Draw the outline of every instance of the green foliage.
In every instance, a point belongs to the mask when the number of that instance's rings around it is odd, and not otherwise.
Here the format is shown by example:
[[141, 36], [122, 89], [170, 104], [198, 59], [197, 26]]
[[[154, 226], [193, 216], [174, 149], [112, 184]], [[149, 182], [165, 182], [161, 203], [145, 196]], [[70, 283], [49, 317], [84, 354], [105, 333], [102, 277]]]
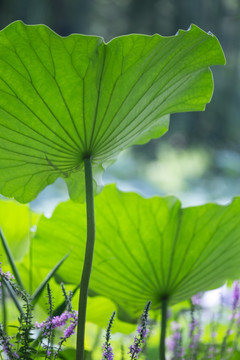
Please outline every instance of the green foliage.
[[66, 180], [72, 200], [82, 198], [84, 183], [82, 172], [84, 157], [91, 155], [95, 174], [113, 160], [121, 150], [133, 144], [143, 143], [160, 136], [167, 131], [169, 114], [177, 112], [204, 110], [206, 103], [210, 101], [213, 89], [212, 74], [208, 67], [212, 65], [225, 63], [223, 52], [216, 38], [193, 25], [189, 31], [179, 31], [178, 35], [170, 37], [135, 35], [130, 35], [116, 38], [105, 45], [102, 38], [93, 36], [71, 35], [63, 39], [44, 25], [27, 26], [18, 20], [0, 32], [0, 123], [1, 133], [0, 156], [0, 192], [6, 196], [13, 196], [21, 202], [27, 202], [33, 199], [49, 184], [53, 183], [60, 176]]
[[67, 254], [53, 267], [41, 283], [38, 287], [34, 292], [32, 296], [32, 304], [35, 305], [40, 297], [43, 291], [47, 284], [50, 280], [55, 275], [57, 271], [67, 258], [68, 256], [68, 254]]
[[[8, 245], [11, 249], [12, 255], [15, 261], [20, 261], [23, 257], [28, 251], [29, 247], [30, 229], [32, 226], [36, 225], [39, 217], [39, 215], [30, 210], [29, 205], [22, 205], [12, 200], [6, 200], [0, 199], [0, 226], [4, 235], [7, 240]], [[0, 241], [0, 261], [4, 265], [9, 264], [9, 260], [4, 250], [2, 241]]]
[[[48, 312], [47, 320], [40, 323], [36, 322], [33, 326], [33, 316], [32, 314], [33, 308], [30, 295], [26, 291], [19, 288], [13, 280], [14, 278], [9, 272], [4, 273], [0, 265], [0, 278], [7, 287], [7, 288], [11, 290], [17, 300], [19, 297], [22, 301], [20, 315], [18, 318], [19, 325], [13, 336], [9, 335], [0, 322], [0, 345], [4, 354], [9, 360], [18, 359], [31, 360], [36, 359], [42, 356], [46, 359], [58, 359], [63, 345], [70, 336], [74, 334], [74, 330], [76, 326], [76, 313], [71, 306], [72, 293], [67, 294], [63, 284], [62, 285], [62, 289], [66, 304], [67, 311], [63, 312], [60, 316], [53, 317], [53, 300], [49, 284], [47, 284]], [[53, 345], [54, 335], [54, 328], [66, 325], [69, 319], [71, 319], [69, 327], [65, 330], [64, 335], [60, 337], [59, 341], [55, 347]], [[36, 330], [40, 329], [39, 334], [34, 334], [34, 330]], [[3, 284], [0, 282], [0, 291]]]
[[13, 272], [15, 278], [17, 282], [22, 289], [24, 288], [20, 275], [17, 268], [12, 254], [5, 237], [0, 227], [0, 234], [1, 244], [3, 248], [8, 260]]
[[[20, 315], [18, 319], [19, 321], [19, 325], [17, 333], [15, 337], [15, 344], [13, 344], [12, 340], [5, 331], [1, 330], [1, 323], [0, 326], [0, 345], [2, 346], [7, 358], [11, 360], [16, 358], [20, 358], [26, 360], [32, 360], [31, 354], [37, 351], [31, 347], [33, 326], [32, 321], [32, 310], [31, 299], [28, 293], [24, 290], [19, 288], [12, 279], [15, 278], [9, 273], [4, 273], [0, 265], [0, 277], [4, 285], [6, 285], [13, 299], [16, 299], [16, 305], [19, 307]], [[14, 345], [17, 346], [18, 356], [15, 356]], [[22, 300], [23, 304], [20, 304], [18, 297]], [[0, 283], [0, 288], [2, 285]]]
[[[29, 268], [29, 258], [28, 254], [31, 246], [30, 237], [30, 228], [32, 224], [36, 224], [40, 216], [30, 210], [29, 206], [25, 205], [21, 205], [13, 201], [1, 200], [0, 205], [1, 225], [10, 240], [10, 243], [6, 238], [0, 226], [0, 260], [4, 265], [0, 264], [3, 269], [7, 269], [10, 266], [15, 279], [21, 290], [26, 292], [27, 287], [24, 283], [18, 269], [19, 262], [15, 260], [23, 258], [23, 263], [27, 270], [28, 276], [32, 277], [32, 268]], [[58, 269], [67, 258], [69, 254], [67, 254], [53, 267], [35, 290], [31, 298], [31, 306], [34, 307], [37, 303], [43, 291], [50, 279], [54, 277]], [[21, 305], [15, 293], [10, 285], [3, 278], [3, 283], [8, 290], [8, 292], [20, 314], [23, 314]], [[39, 284], [39, 272], [37, 282]], [[26, 257], [22, 257], [25, 253]]]
[[[220, 286], [227, 278], [237, 278], [239, 274], [240, 234], [240, 199], [236, 198], [229, 206], [222, 206], [214, 204], [188, 208], [182, 208], [180, 203], [175, 197], [145, 199], [135, 193], [122, 193], [113, 186], [106, 186], [102, 193], [97, 197], [95, 203], [97, 235], [92, 276], [90, 284], [91, 289], [114, 300], [114, 301], [130, 310], [140, 311], [146, 302], [151, 298], [153, 309], [159, 307], [163, 296], [169, 297], [172, 304], [188, 298], [197, 292]], [[34, 252], [38, 256], [33, 260], [39, 268], [53, 265], [67, 251], [71, 251], [69, 259], [58, 272], [64, 281], [75, 283], [79, 282], [79, 272], [83, 263], [86, 227], [85, 222], [78, 223], [78, 219], [84, 219], [85, 213], [85, 206], [69, 201], [58, 206], [51, 219], [42, 217], [39, 223], [37, 234], [33, 244]]]
[[[213, 94], [213, 80], [209, 66], [226, 63], [219, 41], [212, 34], [204, 32], [193, 24], [188, 31], [180, 31], [173, 37], [130, 35], [116, 38], [106, 44], [102, 38], [94, 36], [74, 35], [62, 38], [44, 25], [28, 26], [18, 20], [0, 32], [0, 190], [3, 195], [14, 197], [21, 202], [31, 201], [47, 186], [61, 176], [66, 181], [71, 199], [79, 201], [86, 196], [87, 214], [84, 205], [77, 205], [71, 201], [58, 207], [51, 220], [41, 219], [30, 258], [40, 273], [50, 270], [48, 275], [33, 295], [34, 301], [38, 301], [43, 288], [58, 269], [58, 277], [69, 283], [79, 283], [81, 269], [83, 268], [80, 286], [79, 314], [71, 310], [71, 325], [60, 341], [58, 351], [77, 325], [77, 338], [76, 357], [83, 360], [85, 347], [84, 336], [87, 299], [95, 237], [93, 185], [97, 188], [100, 174], [116, 157], [120, 151], [134, 144], [143, 144], [153, 138], [160, 137], [167, 131], [170, 113], [203, 110]], [[179, 201], [175, 198], [155, 198], [146, 200], [135, 194], [123, 194], [110, 185], [96, 201], [97, 227], [97, 240], [91, 287], [95, 294], [107, 296], [133, 315], [140, 311], [147, 301], [151, 300], [156, 310], [162, 303], [162, 319], [166, 320], [167, 304], [181, 301], [201, 290], [219, 285], [227, 278], [239, 275], [238, 262], [240, 247], [239, 198], [227, 207], [208, 205], [196, 208], [182, 209]], [[52, 357], [53, 345], [53, 309], [51, 292], [48, 286], [49, 319], [38, 326], [46, 334], [46, 358]], [[7, 241], [2, 233], [1, 238], [6, 255], [19, 281], [23, 287], [14, 259]], [[166, 321], [162, 321], [160, 359], [165, 360], [165, 345]], [[29, 337], [31, 329], [30, 325], [27, 333], [22, 332], [25, 343], [30, 343]], [[21, 354], [27, 358], [28, 348], [23, 345]], [[69, 251], [69, 261], [62, 265]], [[135, 342], [131, 351], [138, 350]], [[12, 296], [19, 309], [17, 297]], [[29, 301], [30, 308], [35, 304]], [[87, 232], [87, 244], [84, 240]], [[145, 337], [141, 331], [139, 336]]]

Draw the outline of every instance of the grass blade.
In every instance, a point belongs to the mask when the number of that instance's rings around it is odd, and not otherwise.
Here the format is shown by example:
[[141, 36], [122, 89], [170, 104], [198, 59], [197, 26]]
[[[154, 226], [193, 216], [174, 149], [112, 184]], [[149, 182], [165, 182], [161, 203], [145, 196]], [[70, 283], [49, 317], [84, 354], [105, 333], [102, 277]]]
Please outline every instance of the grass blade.
[[14, 291], [9, 283], [2, 277], [3, 282], [6, 286], [11, 297], [13, 299], [14, 303], [21, 314], [24, 315], [24, 311], [23, 311], [20, 303]]
[[4, 250], [9, 262], [14, 276], [16, 281], [22, 290], [25, 290], [25, 288], [22, 281], [16, 265], [12, 254], [6, 239], [0, 226], [0, 236]]

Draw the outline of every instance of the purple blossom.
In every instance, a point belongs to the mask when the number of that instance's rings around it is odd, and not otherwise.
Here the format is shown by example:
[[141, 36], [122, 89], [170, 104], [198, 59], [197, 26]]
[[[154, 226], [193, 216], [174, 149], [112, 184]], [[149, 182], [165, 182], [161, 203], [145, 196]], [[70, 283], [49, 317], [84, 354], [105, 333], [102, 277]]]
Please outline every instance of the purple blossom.
[[131, 359], [138, 359], [138, 355], [142, 350], [142, 345], [145, 344], [145, 338], [146, 338], [149, 331], [149, 330], [140, 326], [137, 330], [137, 331], [139, 334], [139, 336], [135, 336], [134, 338], [134, 342], [129, 348], [129, 352], [127, 352], [131, 355]]
[[199, 293], [197, 294], [193, 296], [192, 296], [191, 300], [193, 305], [198, 306], [202, 305], [201, 304], [202, 293]]
[[198, 323], [197, 319], [193, 318], [189, 325], [189, 331], [190, 329], [189, 334], [189, 336], [192, 336], [193, 333], [199, 324]]
[[232, 307], [233, 311], [235, 311], [239, 305], [240, 295], [240, 285], [238, 281], [234, 281], [233, 285], [232, 302]]
[[72, 322], [68, 328], [64, 331], [64, 339], [67, 339], [68, 338], [75, 333], [75, 331], [76, 323], [74, 322]]
[[139, 335], [134, 337], [134, 342], [129, 348], [129, 352], [127, 352], [131, 355], [131, 359], [133, 360], [138, 359], [138, 355], [142, 350], [142, 345], [145, 344], [145, 340], [149, 331], [147, 328], [148, 317], [148, 313], [150, 306], [151, 302], [148, 302], [142, 315], [141, 319], [141, 323], [138, 328], [137, 331]]
[[167, 349], [169, 352], [174, 352], [175, 346], [176, 346], [176, 342], [174, 338], [172, 337], [174, 336], [169, 336], [171, 337], [166, 338], [166, 342], [165, 340]]
[[184, 347], [180, 347], [179, 354], [179, 355], [181, 358], [185, 355], [185, 351]]
[[210, 346], [208, 352], [208, 358], [211, 359], [215, 356], [215, 347], [214, 346]]
[[10, 337], [4, 332], [0, 323], [0, 346], [1, 346], [3, 351], [7, 356], [8, 359], [19, 358], [19, 355], [15, 352], [13, 350], [13, 345], [10, 341]]
[[110, 343], [111, 334], [111, 330], [113, 323], [114, 318], [116, 313], [115, 314], [115, 310], [112, 314], [107, 327], [105, 338], [106, 340], [104, 344], [103, 345], [102, 350], [103, 348], [102, 360], [113, 360], [114, 357], [113, 350]]
[[237, 314], [236, 312], [235, 319], [237, 320], [237, 324], [240, 324], [240, 312], [238, 312]]
[[106, 342], [105, 342], [103, 346], [103, 355], [102, 360], [113, 360], [114, 358], [113, 350], [110, 344]]
[[[54, 329], [58, 327], [64, 326], [67, 324], [68, 320], [70, 320], [70, 324], [65, 330], [63, 335], [60, 339], [59, 345], [66, 341], [69, 337], [75, 333], [75, 329], [77, 325], [77, 321], [78, 313], [77, 311], [65, 311], [65, 312], [58, 316], [54, 316], [53, 318], [49, 318], [41, 323], [35, 322], [35, 327], [42, 330], [43, 331], [43, 335], [46, 336], [48, 332], [49, 329]], [[47, 355], [50, 356], [50, 353], [49, 355], [47, 351]]]
[[35, 322], [35, 327], [42, 330], [51, 328], [52, 329], [66, 325], [67, 321], [70, 319], [77, 320], [77, 313], [76, 311], [72, 312], [66, 311], [59, 316], [54, 316], [53, 318], [49, 318], [41, 323]]
[[146, 339], [148, 332], [149, 334], [149, 329], [145, 328], [144, 328], [141, 326], [139, 326], [137, 330], [138, 333], [142, 339], [142, 343], [145, 343], [145, 337]]
[[141, 342], [137, 340], [139, 339], [136, 337], [135, 336], [134, 343], [133, 345], [130, 345], [129, 350], [129, 354], [131, 354], [131, 359], [138, 359], [138, 355], [141, 351]]
[[190, 345], [189, 344], [189, 348], [195, 349], [201, 337], [201, 333], [199, 330], [198, 333], [194, 334], [192, 337], [192, 341]]
[[182, 331], [180, 325], [174, 321], [171, 324], [171, 329], [173, 330], [173, 334], [169, 337], [167, 338], [165, 343], [166, 343], [167, 350], [171, 353], [174, 359], [178, 359], [183, 357], [185, 353], [185, 349], [181, 346], [182, 342]]
[[174, 340], [180, 340], [181, 338], [181, 333], [178, 331], [176, 331], [172, 336]]

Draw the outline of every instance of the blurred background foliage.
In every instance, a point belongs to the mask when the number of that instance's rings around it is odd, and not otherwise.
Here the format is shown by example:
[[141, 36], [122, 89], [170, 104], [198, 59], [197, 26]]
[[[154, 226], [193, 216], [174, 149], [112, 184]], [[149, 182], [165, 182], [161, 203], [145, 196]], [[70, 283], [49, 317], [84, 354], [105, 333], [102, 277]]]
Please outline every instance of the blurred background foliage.
[[[146, 195], [159, 194], [173, 194], [179, 197], [185, 205], [192, 205], [201, 204], [207, 201], [227, 202], [234, 196], [240, 194], [240, 149], [239, 145], [240, 131], [239, 121], [240, 87], [240, 0], [198, 0], [58, 0], [0, 0], [0, 24], [2, 28], [18, 18], [29, 24], [44, 23], [62, 36], [66, 36], [72, 33], [79, 33], [103, 36], [106, 42], [113, 37], [129, 33], [142, 33], [149, 34], [158, 33], [164, 36], [170, 36], [175, 34], [179, 28], [186, 29], [194, 23], [206, 31], [210, 31], [218, 37], [226, 54], [227, 63], [225, 67], [214, 68], [215, 89], [212, 101], [207, 107], [205, 112], [174, 114], [171, 118], [170, 131], [161, 139], [152, 141], [144, 146], [136, 146], [121, 155], [118, 162], [108, 170], [105, 176], [105, 182], [117, 182], [121, 189], [133, 189]], [[62, 196], [67, 197], [63, 183], [60, 181], [51, 191], [47, 189], [42, 196], [42, 200]]]

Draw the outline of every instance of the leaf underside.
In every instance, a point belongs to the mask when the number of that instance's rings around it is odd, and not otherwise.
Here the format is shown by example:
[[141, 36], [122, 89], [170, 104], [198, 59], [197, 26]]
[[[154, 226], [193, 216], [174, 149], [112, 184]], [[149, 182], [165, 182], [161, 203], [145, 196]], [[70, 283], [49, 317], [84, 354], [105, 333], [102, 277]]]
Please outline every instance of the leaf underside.
[[31, 201], [49, 184], [61, 177], [66, 180], [72, 199], [79, 199], [84, 185], [82, 170], [84, 157], [91, 156], [96, 174], [103, 169], [109, 161], [115, 158], [120, 151], [133, 144], [140, 144], [163, 135], [168, 129], [169, 114], [177, 112], [203, 110], [211, 98], [213, 87], [212, 75], [208, 66], [225, 63], [224, 55], [217, 39], [212, 35], [206, 33], [193, 24], [188, 31], [179, 31], [178, 35], [169, 37], [138, 35], [129, 35], [116, 38], [106, 44], [101, 37], [74, 34], [64, 38], [59, 36], [44, 25], [28, 26], [17, 20], [0, 32], [0, 192], [6, 196], [14, 197], [21, 202]]
[[[238, 278], [240, 274], [239, 262], [240, 252], [240, 198], [236, 198], [229, 206], [223, 206], [212, 204], [188, 208], [181, 208], [180, 202], [174, 197], [144, 199], [135, 193], [122, 193], [113, 186], [106, 186], [102, 193], [96, 199], [96, 225], [97, 229], [93, 268], [90, 285], [91, 289], [101, 295], [109, 297], [130, 312], [141, 311], [148, 300], [152, 300], [153, 308], [160, 307], [162, 297], [169, 297], [171, 304], [176, 303], [188, 298], [197, 292], [206, 290], [220, 286], [228, 279]], [[86, 229], [85, 220], [85, 206], [69, 201], [58, 206], [50, 220], [42, 216], [39, 224], [37, 234], [33, 244], [34, 252], [37, 256], [34, 260], [36, 267], [50, 267], [68, 251], [72, 252], [69, 258], [58, 272], [64, 281], [77, 284], [81, 273], [84, 256]]]

